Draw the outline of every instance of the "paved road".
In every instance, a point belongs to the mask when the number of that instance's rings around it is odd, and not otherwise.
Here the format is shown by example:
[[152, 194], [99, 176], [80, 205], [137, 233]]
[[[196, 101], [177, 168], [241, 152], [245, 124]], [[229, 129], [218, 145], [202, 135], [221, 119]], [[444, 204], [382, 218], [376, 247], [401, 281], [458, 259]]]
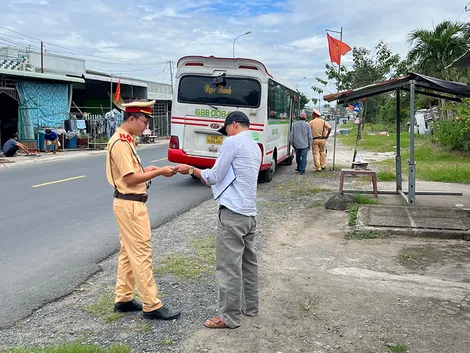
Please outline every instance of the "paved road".
[[[44, 304], [66, 294], [100, 268], [96, 264], [118, 250], [119, 244], [117, 228], [112, 211], [112, 189], [106, 180], [104, 168], [105, 154], [99, 154], [78, 158], [20, 166], [0, 171], [0, 190], [2, 210], [0, 214], [0, 328], [11, 325], [17, 320], [26, 316]], [[153, 228], [211, 197], [210, 189], [188, 176], [177, 175], [172, 178], [157, 177], [152, 183], [148, 205], [151, 222]], [[167, 146], [154, 146], [138, 149], [144, 165], [153, 164], [159, 166], [167, 165]], [[60, 183], [46, 184], [63, 179], [71, 179]]]

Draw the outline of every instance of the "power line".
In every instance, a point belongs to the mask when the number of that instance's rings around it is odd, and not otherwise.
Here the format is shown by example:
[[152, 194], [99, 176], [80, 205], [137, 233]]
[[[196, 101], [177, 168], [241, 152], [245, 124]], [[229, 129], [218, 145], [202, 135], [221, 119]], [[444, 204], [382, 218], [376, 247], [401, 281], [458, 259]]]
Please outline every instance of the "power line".
[[[81, 54], [83, 55], [105, 59], [111, 62], [132, 63], [143, 63], [141, 62], [135, 62], [117, 59], [112, 59], [105, 57], [91, 54], [73, 49], [68, 48], [58, 45], [49, 42], [43, 41], [45, 43], [62, 49]], [[41, 42], [42, 41], [38, 39], [22, 33], [15, 31], [3, 26], [0, 26], [0, 28], [4, 29], [23, 36], [33, 39], [39, 42]]]
[[470, 1], [463, 9], [459, 16], [458, 17], [456, 21], [457, 23], [458, 21], [464, 12], [467, 11], [467, 7], [470, 5]]

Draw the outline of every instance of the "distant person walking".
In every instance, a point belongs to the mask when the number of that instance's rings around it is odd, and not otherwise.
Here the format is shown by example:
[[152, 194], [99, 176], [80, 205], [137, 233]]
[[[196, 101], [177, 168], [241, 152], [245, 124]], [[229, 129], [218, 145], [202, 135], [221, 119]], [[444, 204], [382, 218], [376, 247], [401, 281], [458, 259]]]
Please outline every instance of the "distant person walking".
[[309, 125], [306, 121], [307, 116], [305, 112], [302, 112], [299, 117], [299, 120], [293, 124], [292, 129], [290, 133], [289, 139], [295, 150], [297, 167], [296, 169], [301, 175], [305, 173], [306, 168], [307, 164], [307, 158], [308, 152], [312, 145], [312, 131]]
[[326, 169], [326, 154], [325, 152], [326, 142], [331, 132], [331, 126], [325, 120], [321, 119], [321, 113], [315, 108], [312, 113], [312, 119], [309, 123], [311, 129], [312, 135], [312, 149], [315, 169], [317, 172]]

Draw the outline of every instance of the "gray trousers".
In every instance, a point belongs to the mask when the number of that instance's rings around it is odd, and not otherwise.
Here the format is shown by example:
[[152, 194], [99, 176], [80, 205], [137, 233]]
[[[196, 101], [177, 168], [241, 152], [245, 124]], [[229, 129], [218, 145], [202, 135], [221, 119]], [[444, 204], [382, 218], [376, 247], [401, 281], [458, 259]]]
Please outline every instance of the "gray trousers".
[[227, 208], [220, 208], [219, 213], [218, 232], [216, 242], [216, 271], [219, 287], [219, 310], [222, 318], [226, 325], [232, 328], [239, 327], [241, 312], [246, 315], [251, 316], [255, 316], [258, 312], [258, 271], [257, 258], [253, 247], [256, 228], [256, 221], [254, 216], [245, 216], [234, 212]]

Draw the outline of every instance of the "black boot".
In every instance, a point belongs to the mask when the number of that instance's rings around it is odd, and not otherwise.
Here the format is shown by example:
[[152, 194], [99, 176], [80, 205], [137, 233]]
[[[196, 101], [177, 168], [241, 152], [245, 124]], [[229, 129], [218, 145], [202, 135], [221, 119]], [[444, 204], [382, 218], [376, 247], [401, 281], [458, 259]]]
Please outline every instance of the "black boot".
[[179, 317], [181, 313], [181, 310], [176, 309], [172, 309], [165, 306], [164, 306], [160, 308], [159, 309], [148, 312], [143, 312], [143, 316], [145, 319], [149, 319], [170, 320]]
[[114, 312], [129, 312], [142, 311], [142, 305], [134, 299], [128, 302], [119, 302], [115, 303], [114, 308]]

